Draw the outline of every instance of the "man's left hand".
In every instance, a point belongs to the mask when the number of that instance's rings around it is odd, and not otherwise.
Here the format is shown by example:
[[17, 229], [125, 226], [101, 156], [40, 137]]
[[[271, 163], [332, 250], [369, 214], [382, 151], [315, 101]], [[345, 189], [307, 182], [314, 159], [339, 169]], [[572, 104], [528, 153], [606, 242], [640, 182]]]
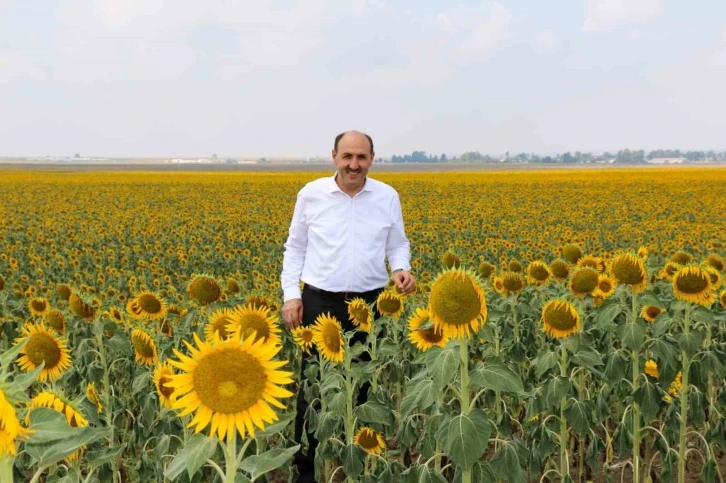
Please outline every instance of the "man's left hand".
[[415, 286], [415, 280], [412, 274], [405, 270], [400, 270], [393, 273], [391, 277], [397, 287], [402, 294], [406, 294], [410, 293], [414, 290]]

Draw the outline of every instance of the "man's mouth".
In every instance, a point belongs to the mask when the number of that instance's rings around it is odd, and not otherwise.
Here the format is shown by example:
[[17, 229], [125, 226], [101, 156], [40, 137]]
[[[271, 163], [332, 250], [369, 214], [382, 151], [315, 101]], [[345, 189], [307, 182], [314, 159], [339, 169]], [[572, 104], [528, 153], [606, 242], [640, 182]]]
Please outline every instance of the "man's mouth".
[[348, 174], [355, 175], [360, 173], [362, 171], [358, 170], [354, 170], [348, 169], [347, 172]]

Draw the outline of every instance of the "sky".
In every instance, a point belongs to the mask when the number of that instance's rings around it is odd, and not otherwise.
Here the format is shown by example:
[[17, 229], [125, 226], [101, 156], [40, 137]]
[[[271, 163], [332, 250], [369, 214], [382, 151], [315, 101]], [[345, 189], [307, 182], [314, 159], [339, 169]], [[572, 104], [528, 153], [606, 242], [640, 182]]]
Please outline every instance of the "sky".
[[373, 136], [378, 157], [421, 151], [436, 154], [526, 152], [547, 154], [568, 151], [615, 151], [619, 149], [726, 149], [726, 3], [722, 0], [478, 0], [462, 1], [402, 0], [62, 0], [0, 0], [0, 156], [74, 155], [123, 157], [256, 156], [328, 156], [336, 133], [355, 128]]

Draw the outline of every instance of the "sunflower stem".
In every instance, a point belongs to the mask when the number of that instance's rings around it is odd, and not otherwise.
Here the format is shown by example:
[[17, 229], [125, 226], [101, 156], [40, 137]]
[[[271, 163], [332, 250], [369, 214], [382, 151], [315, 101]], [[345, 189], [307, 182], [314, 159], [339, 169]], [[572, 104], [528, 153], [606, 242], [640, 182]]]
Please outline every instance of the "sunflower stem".
[[[377, 361], [377, 346], [376, 342], [377, 338], [372, 325], [368, 333], [368, 340], [370, 344], [371, 349], [370, 353], [372, 362]], [[376, 370], [373, 374], [371, 384], [372, 390], [374, 394], [377, 393], [378, 385], [378, 371]]]
[[[640, 469], [640, 407], [638, 403], [634, 401], [633, 406], [633, 470], [634, 482], [639, 483]], [[639, 384], [640, 369], [639, 364], [639, 350], [632, 350], [632, 370], [633, 394], [638, 390]], [[631, 323], [635, 324], [637, 321], [637, 294], [632, 292], [632, 302]]]
[[[502, 407], [501, 398], [501, 394], [499, 391], [495, 391], [495, 403], [496, 421], [498, 425], [501, 418], [501, 405]], [[498, 324], [494, 324], [494, 340], [495, 356], [499, 359], [500, 351], [500, 345], [499, 328]]]
[[13, 474], [14, 456], [5, 456], [0, 458], [0, 481], [5, 482], [5, 481], [12, 482], [13, 480]]
[[[567, 421], [564, 413], [567, 400], [566, 396], [562, 396], [560, 406], [560, 474], [563, 481], [565, 477], [569, 475], [569, 467], [567, 461]], [[561, 354], [560, 367], [561, 377], [566, 378], [567, 376], [567, 353], [564, 344], [560, 344]]]
[[[441, 474], [441, 465], [442, 459], [441, 450], [442, 452], [441, 443], [436, 439], [435, 452], [435, 456], [434, 465], [436, 474]], [[444, 391], [440, 391], [436, 397], [436, 408], [438, 413], [441, 413], [443, 408], [444, 402]]]
[[[579, 477], [578, 481], [585, 481], [584, 468], [584, 462], [586, 449], [585, 446], [585, 437], [579, 437], [578, 466], [578, 473]], [[581, 401], [585, 398], [585, 372], [581, 370], [579, 372], [579, 387], [578, 394]]]
[[[109, 448], [115, 447], [115, 440], [112, 401], [111, 399], [109, 369], [107, 362], [105, 347], [103, 343], [102, 333], [103, 331], [102, 327], [98, 321], [94, 325], [94, 330], [95, 340], [98, 348], [98, 352], [101, 364], [103, 368], [103, 393], [105, 405], [105, 415], [106, 423], [109, 429]], [[119, 483], [119, 478], [118, 470], [120, 454], [111, 459], [113, 483]]]
[[230, 429], [228, 428], [226, 448], [224, 452], [225, 456], [225, 468], [226, 474], [225, 483], [235, 483], [235, 479], [237, 471], [237, 455], [236, 446], [237, 432], [234, 428]]
[[345, 383], [347, 399], [346, 404], [346, 412], [345, 427], [346, 443], [349, 445], [353, 444], [354, 440], [354, 430], [353, 407], [353, 385], [351, 379], [351, 361], [350, 350], [345, 350]]
[[[462, 414], [467, 415], [470, 413], [469, 390], [469, 385], [468, 364], [469, 360], [468, 347], [468, 340], [463, 338], [459, 341], [460, 349], [460, 358], [461, 382], [460, 401]], [[462, 483], [471, 483], [472, 479], [472, 468], [462, 468]]]
[[[688, 409], [689, 377], [690, 360], [687, 352], [681, 349], [682, 369], [682, 384], [680, 394], [681, 413], [680, 418], [679, 453], [678, 483], [685, 483], [686, 441]], [[691, 306], [689, 303], [685, 310], [683, 334], [689, 334], [690, 324], [690, 316]]]

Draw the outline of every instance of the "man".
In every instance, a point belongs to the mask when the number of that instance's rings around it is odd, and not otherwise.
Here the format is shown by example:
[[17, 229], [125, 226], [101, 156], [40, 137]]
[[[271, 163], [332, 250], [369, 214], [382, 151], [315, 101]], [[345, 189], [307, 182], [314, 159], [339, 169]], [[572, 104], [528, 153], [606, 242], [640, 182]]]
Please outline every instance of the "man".
[[[384, 262], [386, 257], [393, 273], [390, 277], [403, 294], [413, 291], [415, 283], [410, 271], [410, 246], [405, 233], [399, 196], [393, 188], [379, 181], [368, 178], [367, 174], [375, 155], [371, 136], [350, 130], [335, 137], [332, 159], [337, 169], [334, 176], [321, 178], [309, 183], [299, 191], [284, 252], [281, 281], [285, 302], [281, 310], [284, 323], [288, 329], [311, 325], [321, 313], [330, 313], [340, 321], [346, 331], [355, 330], [348, 318], [346, 301], [359, 297], [372, 304], [390, 279]], [[316, 428], [307, 428], [309, 447], [306, 454], [302, 449], [295, 457], [299, 475], [298, 483], [315, 482], [314, 458], [317, 442], [312, 434]], [[298, 390], [295, 438], [301, 444], [307, 404], [303, 392], [304, 370], [307, 361], [304, 357], [301, 369], [300, 386]], [[365, 334], [361, 333], [350, 342], [365, 341]], [[362, 387], [358, 399], [365, 400], [367, 388]], [[300, 281], [304, 282], [304, 288], [300, 291]]]

